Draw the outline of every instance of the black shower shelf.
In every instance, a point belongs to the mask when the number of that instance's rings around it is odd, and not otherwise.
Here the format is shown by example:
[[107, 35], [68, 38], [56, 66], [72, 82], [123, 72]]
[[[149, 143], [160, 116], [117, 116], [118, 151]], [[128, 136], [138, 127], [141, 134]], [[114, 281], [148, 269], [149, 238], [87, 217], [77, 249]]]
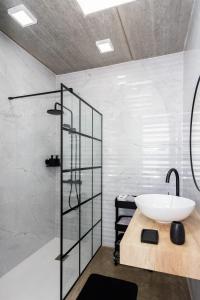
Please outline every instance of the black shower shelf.
[[79, 135], [85, 137], [95, 140], [100, 141], [98, 142], [102, 142], [102, 140], [97, 138], [83, 133], [76, 131], [72, 130], [69, 128], [67, 128], [63, 126], [62, 128], [63, 130], [68, 132], [71, 133]]
[[60, 167], [60, 159], [58, 155], [51, 155], [51, 156], [50, 158], [45, 160], [46, 167]]

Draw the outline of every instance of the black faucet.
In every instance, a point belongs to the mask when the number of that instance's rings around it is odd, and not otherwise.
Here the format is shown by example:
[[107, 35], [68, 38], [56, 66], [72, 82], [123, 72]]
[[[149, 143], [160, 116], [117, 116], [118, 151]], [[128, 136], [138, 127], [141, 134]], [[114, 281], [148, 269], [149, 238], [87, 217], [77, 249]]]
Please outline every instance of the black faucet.
[[174, 168], [171, 168], [168, 172], [166, 178], [166, 183], [169, 183], [170, 181], [170, 177], [173, 171], [175, 173], [176, 181], [176, 196], [180, 196], [180, 188], [179, 175], [178, 171]]

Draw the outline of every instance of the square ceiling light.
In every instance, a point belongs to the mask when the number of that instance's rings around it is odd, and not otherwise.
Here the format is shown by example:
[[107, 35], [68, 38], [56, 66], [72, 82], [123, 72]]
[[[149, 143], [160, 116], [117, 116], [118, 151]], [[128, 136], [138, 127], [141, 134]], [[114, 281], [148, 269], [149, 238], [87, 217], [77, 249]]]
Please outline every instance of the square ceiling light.
[[135, 1], [136, 0], [77, 0], [82, 10], [85, 15], [99, 11], [107, 9], [113, 7], [128, 3]]
[[100, 53], [105, 53], [114, 51], [114, 48], [112, 43], [110, 39], [106, 39], [104, 40], [96, 41], [96, 45], [99, 50]]
[[37, 24], [37, 20], [29, 10], [22, 4], [18, 5], [9, 9], [8, 10], [8, 14], [23, 27], [26, 27], [35, 24]]

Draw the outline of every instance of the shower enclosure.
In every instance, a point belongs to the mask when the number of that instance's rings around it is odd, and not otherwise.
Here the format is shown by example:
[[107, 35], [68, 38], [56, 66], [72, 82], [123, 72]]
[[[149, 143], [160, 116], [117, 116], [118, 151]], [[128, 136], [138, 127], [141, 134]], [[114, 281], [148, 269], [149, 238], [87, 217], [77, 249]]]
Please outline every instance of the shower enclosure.
[[69, 95], [69, 90], [65, 85], [61, 84], [61, 176], [60, 180], [61, 186], [61, 237], [60, 241], [61, 255], [61, 300], [65, 297], [100, 247], [102, 243], [102, 115], [93, 107], [86, 102], [71, 90]]
[[[36, 256], [34, 256], [34, 264], [39, 266], [44, 263], [38, 260], [41, 252], [43, 258], [45, 253], [50, 257], [50, 253], [54, 243], [59, 239], [60, 249], [60, 253], [52, 254], [53, 262], [49, 261], [53, 268], [49, 267], [47, 273], [54, 273], [58, 275], [55, 271], [59, 268], [60, 278], [60, 291], [56, 298], [62, 300], [66, 297], [89, 263], [102, 245], [102, 145], [103, 141], [102, 136], [102, 126], [103, 118], [102, 114], [89, 104], [71, 89], [61, 83], [60, 89], [53, 91], [22, 96], [10, 97], [9, 101], [14, 99], [54, 95], [60, 96], [60, 101], [55, 101], [53, 109], [47, 108], [48, 118], [60, 118], [60, 173], [58, 182], [59, 186], [60, 202], [58, 205], [60, 213], [59, 222], [60, 233], [58, 238], [50, 240], [47, 244], [36, 252]], [[40, 293], [39, 287], [35, 281], [34, 286], [37, 294], [33, 298], [40, 300], [41, 293], [41, 300], [45, 298], [45, 291]], [[2, 292], [1, 287], [5, 285], [5, 280], [1, 282], [0, 278], [0, 295], [5, 295], [4, 291]], [[28, 272], [32, 272], [31, 255], [27, 263], [30, 268]], [[16, 277], [19, 268], [18, 267], [14, 269]], [[53, 283], [52, 277], [48, 284], [50, 287]], [[22, 292], [19, 300], [23, 299]], [[11, 298], [6, 296], [7, 300], [11, 300]], [[9, 278], [14, 278], [12, 273]], [[59, 278], [54, 278], [57, 283]], [[32, 98], [28, 101], [34, 101]], [[49, 155], [47, 148], [47, 156]], [[8, 284], [13, 284], [8, 281]]]

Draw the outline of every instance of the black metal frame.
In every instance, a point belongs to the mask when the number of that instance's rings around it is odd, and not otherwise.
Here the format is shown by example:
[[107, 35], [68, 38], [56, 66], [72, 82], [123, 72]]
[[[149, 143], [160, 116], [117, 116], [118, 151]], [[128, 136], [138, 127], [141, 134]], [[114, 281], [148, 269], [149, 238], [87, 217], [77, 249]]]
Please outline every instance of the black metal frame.
[[[73, 94], [79, 101], [79, 131], [74, 132], [79, 136], [79, 168], [63, 169], [63, 135], [66, 131], [70, 132], [70, 129], [63, 127], [63, 114], [61, 114], [61, 207], [61, 241], [60, 245], [61, 249], [61, 256], [62, 258], [60, 266], [61, 285], [60, 294], [60, 299], [63, 300], [69, 293], [71, 289], [67, 292], [67, 294], [63, 296], [63, 262], [72, 250], [77, 246], [79, 246], [79, 275], [76, 281], [80, 278], [81, 275], [84, 271], [87, 266], [81, 272], [81, 241], [91, 232], [91, 260], [87, 263], [89, 264], [92, 259], [98, 251], [100, 249], [97, 249], [96, 253], [93, 253], [93, 229], [99, 224], [101, 224], [101, 237], [100, 248], [102, 245], [102, 183], [102, 164], [103, 160], [102, 143], [103, 145], [102, 136], [102, 126], [103, 117], [101, 113], [99, 112], [79, 96], [74, 93], [72, 89], [69, 90], [64, 84], [61, 84], [61, 108], [63, 112], [64, 91], [67, 91]], [[79, 183], [79, 204], [65, 211], [63, 209], [63, 174], [68, 172], [79, 171], [79, 180], [81, 183], [81, 171], [86, 170], [92, 170], [92, 196], [81, 203], [81, 186]], [[73, 246], [64, 253], [63, 252], [63, 217], [67, 214], [76, 209], [79, 209], [79, 241], [75, 242]], [[81, 137], [85, 137], [92, 140], [92, 167], [81, 167]], [[81, 132], [81, 106], [83, 102], [86, 105], [91, 108], [92, 112], [92, 136], [88, 135]], [[92, 211], [92, 225], [90, 229], [81, 237], [81, 206], [91, 201]], [[101, 196], [101, 218], [94, 224], [93, 215], [94, 205], [93, 203], [94, 199], [99, 196]], [[94, 166], [94, 140], [101, 142], [101, 166]], [[94, 111], [98, 113], [101, 117], [101, 139], [94, 137]], [[101, 192], [95, 195], [94, 194], [94, 169], [101, 169]]]
[[119, 209], [129, 209], [136, 210], [137, 208], [135, 202], [127, 201], [119, 201], [117, 196], [115, 199], [115, 246], [113, 256], [113, 258], [115, 265], [118, 265], [119, 261], [119, 246], [125, 232], [128, 226], [129, 225], [119, 225], [118, 223], [122, 217], [131, 218], [131, 216], [129, 215], [124, 215], [119, 213]]
[[199, 76], [195, 89], [193, 100], [191, 112], [190, 125], [190, 134], [189, 141], [190, 157], [190, 162], [192, 175], [194, 183], [198, 191], [200, 191], [200, 188], [198, 184], [195, 176], [193, 163], [192, 150], [192, 137], [193, 121], [194, 109], [196, 98], [200, 83], [200, 76]]
[[[40, 93], [36, 93], [7, 98], [10, 100], [46, 95], [60, 93], [61, 104], [60, 127], [60, 139], [61, 143], [60, 152], [60, 159], [61, 163], [60, 170], [60, 257], [60, 300], [65, 299], [86, 268], [102, 246], [102, 216], [103, 186], [102, 182], [103, 176], [103, 131], [103, 115], [97, 110], [83, 99], [70, 88], [61, 83], [59, 90], [49, 91]], [[76, 97], [79, 101], [79, 131], [74, 132], [79, 136], [79, 168], [73, 168], [71, 163], [71, 169], [63, 169], [63, 133], [67, 130], [70, 134], [70, 129], [63, 126], [63, 109], [65, 108], [63, 104], [64, 96], [64, 92], [68, 91], [70, 93]], [[92, 197], [81, 202], [81, 184], [79, 184], [79, 204], [71, 208], [66, 211], [63, 210], [64, 207], [63, 202], [63, 184], [65, 183], [63, 179], [63, 174], [69, 172], [72, 174], [73, 170], [79, 172], [79, 180], [81, 183], [81, 171], [86, 170], [92, 170]], [[79, 239], [67, 252], [63, 253], [63, 216], [76, 209], [79, 209]], [[68, 255], [78, 244], [79, 246], [79, 275], [78, 277], [66, 295], [63, 296], [63, 263]], [[81, 136], [92, 139], [92, 166], [85, 168], [81, 168]], [[83, 103], [92, 109], [92, 136], [85, 134], [81, 132], [81, 104]], [[81, 237], [81, 206], [90, 201], [91, 201], [92, 205], [92, 225], [90, 229]], [[91, 259], [81, 272], [81, 241], [91, 232], [92, 237], [91, 254]], [[101, 217], [94, 225], [93, 218], [93, 201], [97, 196], [101, 196]], [[101, 166], [94, 166], [93, 148], [93, 144], [94, 140], [101, 142]], [[101, 241], [100, 246], [94, 254], [93, 251], [93, 229], [99, 224], [101, 224]], [[94, 116], [94, 112], [98, 113], [101, 117], [101, 139], [94, 137], [93, 126]], [[101, 192], [94, 196], [94, 169], [101, 169]], [[72, 141], [71, 144], [72, 147]], [[71, 158], [72, 161], [72, 155]]]

